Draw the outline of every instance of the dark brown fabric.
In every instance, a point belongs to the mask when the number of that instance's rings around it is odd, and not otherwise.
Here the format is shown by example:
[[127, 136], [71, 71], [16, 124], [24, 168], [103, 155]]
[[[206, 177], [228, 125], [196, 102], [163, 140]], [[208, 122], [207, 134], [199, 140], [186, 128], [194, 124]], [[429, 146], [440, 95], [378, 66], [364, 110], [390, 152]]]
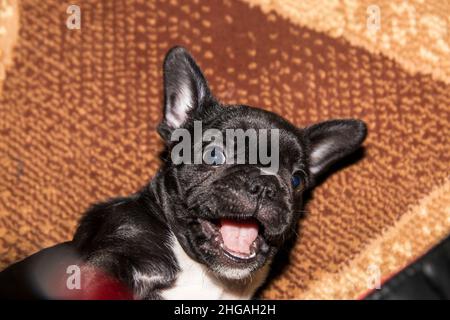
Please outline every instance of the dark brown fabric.
[[224, 0], [200, 1], [127, 0], [119, 1], [79, 1], [82, 12], [82, 30], [68, 30], [65, 26], [67, 4], [49, 0], [41, 1], [23, 0], [22, 4], [20, 38], [15, 54], [15, 65], [8, 73], [0, 103], [0, 269], [43, 247], [71, 238], [79, 218], [88, 205], [107, 198], [131, 193], [148, 181], [159, 166], [158, 154], [162, 145], [155, 128], [161, 116], [162, 96], [161, 66], [166, 50], [175, 45], [183, 45], [189, 49], [205, 72], [213, 91], [223, 102], [248, 104], [274, 111], [300, 126], [331, 118], [355, 117], [365, 120], [369, 127], [365, 158], [334, 174], [315, 191], [307, 207], [308, 214], [299, 227], [300, 237], [292, 253], [290, 264], [263, 292], [263, 298], [296, 298], [321, 272], [336, 271], [353, 257], [374, 237], [393, 224], [422, 197], [448, 177], [450, 158], [449, 123], [450, 87], [427, 76], [409, 74], [391, 60], [351, 46], [343, 39], [333, 39], [309, 29], [295, 26], [273, 14], [266, 14], [241, 2]]

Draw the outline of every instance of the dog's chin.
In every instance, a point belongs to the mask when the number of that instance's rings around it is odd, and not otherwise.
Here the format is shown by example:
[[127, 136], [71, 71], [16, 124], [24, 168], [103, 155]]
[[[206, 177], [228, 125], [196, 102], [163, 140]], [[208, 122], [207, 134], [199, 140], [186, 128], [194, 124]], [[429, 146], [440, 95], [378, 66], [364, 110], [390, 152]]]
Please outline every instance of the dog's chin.
[[275, 249], [269, 245], [264, 236], [263, 228], [256, 219], [210, 219], [196, 218], [194, 223], [195, 235], [190, 242], [195, 247], [194, 251], [199, 259], [211, 270], [219, 277], [231, 280], [242, 280], [250, 277], [268, 261]]

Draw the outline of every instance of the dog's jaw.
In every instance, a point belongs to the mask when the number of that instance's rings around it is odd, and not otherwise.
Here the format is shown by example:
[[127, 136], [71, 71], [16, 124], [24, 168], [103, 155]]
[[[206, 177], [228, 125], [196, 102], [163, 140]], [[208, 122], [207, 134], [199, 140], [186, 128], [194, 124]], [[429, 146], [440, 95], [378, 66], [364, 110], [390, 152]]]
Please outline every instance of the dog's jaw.
[[189, 256], [181, 246], [176, 237], [172, 236], [172, 249], [176, 259], [179, 269], [176, 280], [171, 287], [163, 290], [162, 295], [163, 299], [199, 299], [206, 300], [229, 299], [250, 299], [258, 288], [263, 284], [268, 273], [269, 267], [268, 263], [256, 272], [252, 273], [252, 277], [249, 279], [249, 271], [242, 269], [236, 270], [224, 267], [214, 273], [206, 266], [196, 261]]

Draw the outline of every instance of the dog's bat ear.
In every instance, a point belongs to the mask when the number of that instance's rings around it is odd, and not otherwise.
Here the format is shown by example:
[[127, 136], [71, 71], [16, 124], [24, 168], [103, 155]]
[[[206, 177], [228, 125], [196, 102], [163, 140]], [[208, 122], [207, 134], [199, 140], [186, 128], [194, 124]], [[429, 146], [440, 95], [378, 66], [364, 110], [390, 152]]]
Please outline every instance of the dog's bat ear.
[[167, 54], [165, 59], [163, 68], [164, 78], [164, 119], [161, 125], [167, 132], [180, 127], [186, 122], [190, 114], [203, 108], [205, 104], [213, 99], [204, 76], [200, 69], [186, 49], [179, 47], [173, 47]]
[[334, 163], [340, 159], [354, 152], [361, 144], [364, 140], [367, 134], [367, 128], [365, 123], [359, 120], [349, 119], [343, 120], [333, 120], [319, 123], [306, 128], [304, 132], [309, 155], [309, 170], [313, 177], [320, 175]]

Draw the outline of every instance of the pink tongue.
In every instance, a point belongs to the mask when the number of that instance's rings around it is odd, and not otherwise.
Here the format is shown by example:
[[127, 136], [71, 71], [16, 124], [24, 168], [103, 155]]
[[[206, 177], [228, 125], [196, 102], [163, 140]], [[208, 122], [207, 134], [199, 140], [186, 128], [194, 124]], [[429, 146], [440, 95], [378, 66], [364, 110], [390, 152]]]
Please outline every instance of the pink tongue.
[[225, 219], [221, 219], [221, 225], [220, 230], [224, 244], [227, 249], [237, 253], [245, 254], [247, 255], [251, 253], [251, 246], [253, 242], [254, 242], [258, 235], [258, 224], [254, 222], [237, 221], [233, 220]]

